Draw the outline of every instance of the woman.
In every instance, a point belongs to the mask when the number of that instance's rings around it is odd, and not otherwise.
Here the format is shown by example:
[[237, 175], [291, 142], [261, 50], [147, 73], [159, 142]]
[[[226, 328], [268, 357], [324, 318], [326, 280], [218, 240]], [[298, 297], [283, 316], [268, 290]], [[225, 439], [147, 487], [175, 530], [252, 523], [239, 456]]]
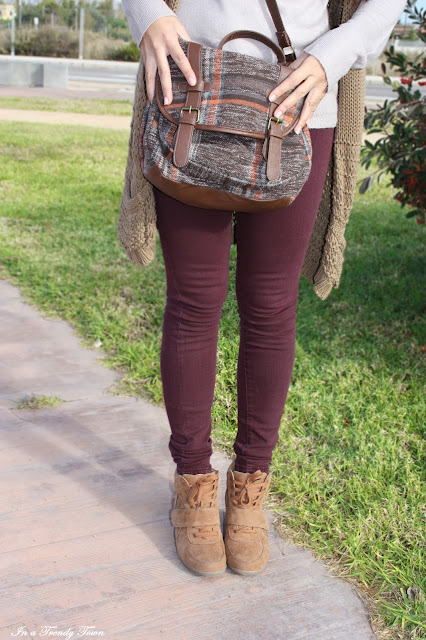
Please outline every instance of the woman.
[[[325, 183], [336, 126], [338, 81], [351, 69], [362, 69], [380, 54], [406, 4], [405, 0], [362, 0], [350, 19], [331, 30], [326, 0], [278, 1], [279, 10], [297, 57], [291, 64], [293, 72], [268, 96], [279, 103], [273, 116], [279, 117], [305, 95], [306, 99], [296, 133], [307, 123], [312, 134], [312, 173], [296, 199], [285, 209], [259, 213], [236, 212], [237, 246], [236, 292], [240, 319], [240, 339], [237, 376], [238, 408], [238, 428], [234, 445], [235, 457], [227, 472], [225, 541], [221, 532], [217, 498], [218, 471], [211, 468], [211, 411], [215, 382], [217, 339], [220, 316], [228, 287], [229, 252], [232, 239], [232, 212], [187, 206], [154, 188], [156, 218], [167, 276], [167, 302], [164, 313], [161, 365], [164, 398], [171, 429], [169, 449], [177, 466], [174, 479], [175, 497], [172, 515], [177, 553], [187, 568], [200, 575], [218, 575], [228, 566], [241, 575], [253, 575], [264, 569], [269, 558], [268, 521], [262, 504], [271, 482], [270, 466], [293, 370], [299, 281]], [[166, 105], [173, 101], [168, 55], [172, 57], [191, 85], [195, 83], [194, 72], [179, 43], [179, 36], [214, 48], [227, 33], [241, 28], [261, 32], [276, 42], [275, 28], [265, 2], [248, 3], [244, 0], [172, 0], [176, 14], [161, 0], [122, 0], [133, 38], [139, 46], [144, 64], [148, 100], [153, 100], [155, 75], [158, 69]], [[274, 62], [272, 51], [254, 40], [233, 40], [225, 48]], [[293, 87], [294, 91], [284, 100], [283, 96]]]

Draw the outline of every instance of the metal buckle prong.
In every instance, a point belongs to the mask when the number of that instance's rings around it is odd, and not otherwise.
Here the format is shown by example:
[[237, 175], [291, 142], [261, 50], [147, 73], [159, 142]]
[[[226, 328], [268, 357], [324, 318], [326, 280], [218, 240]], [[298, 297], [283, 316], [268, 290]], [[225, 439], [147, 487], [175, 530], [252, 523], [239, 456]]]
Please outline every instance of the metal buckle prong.
[[197, 122], [198, 124], [200, 117], [200, 110], [198, 107], [190, 106], [185, 106], [181, 108], [181, 114], [182, 116], [182, 111], [189, 111], [187, 112], [191, 113], [191, 111], [196, 110], [197, 112], [196, 124]]
[[284, 120], [280, 118], [277, 118], [272, 116], [272, 117], [269, 118], [268, 126], [268, 130], [270, 129], [271, 125], [271, 121], [273, 121], [277, 123], [280, 123], [282, 130], [283, 126]]

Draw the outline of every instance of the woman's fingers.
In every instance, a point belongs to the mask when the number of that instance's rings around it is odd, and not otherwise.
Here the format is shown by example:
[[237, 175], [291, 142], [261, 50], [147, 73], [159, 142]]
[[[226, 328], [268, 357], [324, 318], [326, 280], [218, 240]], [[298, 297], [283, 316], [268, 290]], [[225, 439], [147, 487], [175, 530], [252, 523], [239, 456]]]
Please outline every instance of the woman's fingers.
[[279, 104], [274, 113], [274, 117], [279, 117], [287, 110], [291, 107], [295, 105], [304, 97], [315, 87], [317, 86], [315, 80], [310, 76], [304, 80], [304, 81], [297, 85], [293, 92]]
[[164, 51], [162, 51], [157, 53], [158, 74], [159, 74], [161, 84], [163, 93], [164, 104], [166, 105], [172, 103], [172, 86], [170, 70], [169, 63], [166, 55]]
[[167, 16], [154, 21], [146, 31], [140, 44], [140, 48], [144, 63], [148, 100], [152, 101], [155, 90], [155, 77], [158, 70], [164, 98], [164, 104], [170, 104], [173, 99], [169, 62], [166, 56], [170, 55], [181, 70], [189, 84], [196, 84], [196, 76], [179, 43], [178, 37], [191, 41], [190, 37], [181, 22], [175, 16]]
[[[170, 50], [170, 54], [176, 64], [182, 72], [185, 77], [187, 81], [190, 85], [196, 85], [196, 75], [190, 64], [188, 59], [185, 55], [178, 41], [171, 46]], [[170, 100], [171, 102], [171, 95]]]
[[297, 133], [312, 116], [318, 105], [326, 93], [328, 84], [325, 72], [320, 62], [313, 56], [303, 52], [299, 57], [289, 65], [293, 70], [285, 80], [276, 87], [269, 96], [271, 100], [277, 101], [277, 97], [284, 95], [293, 89], [290, 95], [288, 96], [279, 104], [274, 113], [274, 117], [279, 117], [291, 107], [295, 106], [303, 97], [307, 96], [301, 114], [299, 125], [294, 129]]
[[294, 130], [296, 134], [299, 134], [302, 129], [305, 125], [310, 119], [313, 115], [320, 102], [325, 95], [320, 92], [315, 88], [307, 94], [300, 116], [299, 120]]
[[309, 75], [307, 72], [305, 64], [304, 69], [299, 69], [309, 55], [303, 52], [297, 59], [288, 65], [288, 68], [292, 69], [291, 73], [278, 85], [272, 90], [269, 96], [270, 101], [275, 99], [275, 98], [285, 94], [296, 86]]
[[155, 85], [155, 78], [157, 70], [157, 65], [156, 61], [154, 57], [148, 57], [146, 61], [144, 59], [145, 76], [146, 86], [148, 99], [150, 102], [153, 100]]

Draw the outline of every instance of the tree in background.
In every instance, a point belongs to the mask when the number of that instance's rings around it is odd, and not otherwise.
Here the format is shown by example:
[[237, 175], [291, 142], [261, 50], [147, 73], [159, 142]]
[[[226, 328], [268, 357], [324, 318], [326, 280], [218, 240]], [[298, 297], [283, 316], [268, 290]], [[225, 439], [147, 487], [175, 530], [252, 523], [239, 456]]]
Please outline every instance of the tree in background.
[[[94, 59], [139, 60], [140, 52], [137, 46], [133, 41], [126, 18], [120, 5], [114, 7], [114, 0], [39, 0], [35, 5], [28, 0], [21, 0], [21, 27], [16, 24], [15, 55], [62, 57], [77, 57], [79, 50], [79, 29], [80, 9], [84, 7], [84, 54]], [[0, 54], [10, 54], [11, 48], [10, 20], [0, 21]], [[37, 28], [34, 22], [34, 18], [38, 18]]]
[[[367, 112], [365, 119], [365, 128], [367, 133], [383, 132], [384, 136], [374, 143], [366, 141], [361, 152], [361, 163], [368, 169], [373, 159], [376, 159], [378, 169], [362, 180], [359, 192], [364, 193], [371, 187], [376, 176], [379, 183], [384, 173], [391, 173], [391, 184], [396, 188], [395, 199], [401, 203], [402, 208], [407, 206], [412, 208], [407, 212], [406, 217], [416, 217], [418, 224], [424, 224], [426, 211], [425, 195], [426, 181], [426, 160], [425, 155], [426, 135], [426, 101], [419, 88], [425, 84], [426, 60], [423, 52], [416, 56], [413, 61], [409, 61], [404, 53], [396, 51], [394, 45], [384, 52], [386, 60], [401, 76], [400, 81], [392, 81], [388, 75], [386, 65], [382, 65], [385, 83], [391, 85], [397, 96], [394, 100], [386, 101], [376, 110]], [[418, 38], [421, 42], [426, 43], [426, 10], [417, 8], [414, 0], [410, 0], [405, 10], [412, 22]], [[414, 81], [418, 81], [418, 88], [414, 88]]]
[[126, 19], [120, 7], [115, 9], [113, 0], [40, 0], [36, 5], [24, 0], [21, 6], [22, 23], [23, 27], [32, 27], [34, 17], [38, 17], [40, 26], [46, 25], [59, 27], [63, 26], [73, 29], [78, 29], [79, 13], [80, 8], [85, 7], [85, 29], [89, 31], [102, 32], [113, 38], [121, 39], [130, 42], [131, 36]]

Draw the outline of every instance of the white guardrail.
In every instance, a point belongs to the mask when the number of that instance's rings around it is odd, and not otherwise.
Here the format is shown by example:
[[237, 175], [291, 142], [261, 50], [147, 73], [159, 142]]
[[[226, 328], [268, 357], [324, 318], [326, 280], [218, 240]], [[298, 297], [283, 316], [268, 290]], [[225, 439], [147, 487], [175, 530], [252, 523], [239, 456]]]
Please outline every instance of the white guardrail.
[[[96, 79], [100, 82], [120, 82], [119, 78], [121, 73], [126, 84], [135, 84], [139, 62], [132, 62], [101, 60], [86, 60], [75, 58], [60, 58], [12, 55], [0, 55], [0, 85], [17, 86], [41, 86], [55, 88], [67, 88], [70, 74], [76, 79], [76, 72], [80, 69], [85, 72], [90, 69], [102, 71], [112, 70], [119, 73], [114, 76]], [[371, 85], [384, 85], [382, 76], [374, 73], [377, 61], [373, 67], [373, 75], [366, 75], [366, 84]], [[416, 51], [417, 47], [397, 45], [399, 51]], [[400, 77], [393, 77], [390, 79], [399, 81]], [[424, 46], [418, 51], [425, 51]], [[85, 81], [83, 76], [78, 80]], [[87, 81], [93, 81], [92, 79], [87, 77]]]

